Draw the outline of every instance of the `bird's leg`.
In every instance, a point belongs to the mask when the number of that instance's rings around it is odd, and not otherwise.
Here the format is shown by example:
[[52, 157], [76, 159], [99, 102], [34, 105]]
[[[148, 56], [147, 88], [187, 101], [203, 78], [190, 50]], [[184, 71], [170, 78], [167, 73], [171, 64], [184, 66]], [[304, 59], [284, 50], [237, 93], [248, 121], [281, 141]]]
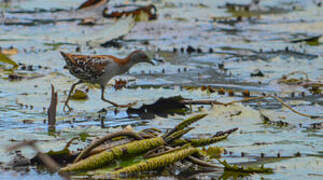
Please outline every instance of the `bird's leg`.
[[65, 109], [66, 106], [68, 109], [68, 111], [72, 111], [72, 109], [68, 104], [68, 103], [70, 99], [70, 97], [72, 93], [76, 86], [77, 85], [83, 83], [83, 81], [81, 80], [77, 81], [79, 82], [74, 83], [71, 87], [67, 98], [64, 104], [63, 111], [66, 112], [67, 112]]
[[120, 105], [116, 103], [106, 99], [105, 98], [104, 96], [105, 86], [102, 86], [101, 84], [101, 98], [102, 100], [111, 104], [116, 107], [124, 108], [126, 107], [130, 107], [136, 104], [138, 102], [131, 103], [124, 105]]

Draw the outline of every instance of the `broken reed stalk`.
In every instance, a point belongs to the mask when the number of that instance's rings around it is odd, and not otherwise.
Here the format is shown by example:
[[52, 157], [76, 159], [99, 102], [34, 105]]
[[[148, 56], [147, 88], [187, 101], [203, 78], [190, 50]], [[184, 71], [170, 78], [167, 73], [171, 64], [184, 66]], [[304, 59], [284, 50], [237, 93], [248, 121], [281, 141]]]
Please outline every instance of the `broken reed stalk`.
[[56, 126], [56, 118], [57, 104], [58, 100], [57, 96], [57, 92], [55, 92], [55, 88], [52, 83], [51, 86], [51, 98], [50, 105], [47, 112], [48, 114], [48, 133], [50, 133], [55, 132]]
[[321, 82], [308, 82], [300, 84], [301, 86], [306, 87], [323, 87], [323, 83]]
[[139, 135], [140, 135], [146, 139], [146, 138], [150, 138], [157, 137], [161, 132], [162, 134], [162, 131], [156, 128], [148, 128], [143, 130], [142, 129], [139, 133]]
[[[222, 168], [214, 164], [210, 163], [209, 163], [198, 158], [194, 157], [191, 155], [190, 154], [187, 158], [191, 163], [196, 164], [200, 166], [206, 167], [217, 168]], [[154, 154], [154, 157], [171, 152], [178, 151], [178, 150], [186, 148], [191, 146], [190, 144], [186, 144], [186, 145], [176, 148], [173, 148], [169, 146], [164, 147], [169, 150], [167, 150], [167, 151], [159, 153]], [[196, 153], [200, 154], [199, 152]]]
[[215, 133], [217, 134], [212, 137], [208, 138], [196, 138], [182, 139], [178, 139], [174, 140], [171, 144], [171, 146], [180, 146], [186, 144], [190, 144], [194, 147], [196, 147], [208, 145], [218, 142], [225, 139], [232, 133], [238, 130], [238, 128], [234, 128], [226, 131], [222, 131]]
[[225, 139], [230, 135], [228, 134], [224, 134], [226, 135], [219, 136], [208, 138], [198, 138], [184, 139], [180, 139], [174, 140], [171, 144], [171, 146], [179, 146], [184, 144], [188, 144], [188, 143], [192, 145], [193, 147], [197, 147], [201, 146], [208, 145], [218, 142]]
[[79, 161], [84, 157], [93, 149], [102, 144], [106, 141], [116, 137], [124, 136], [136, 138], [134, 139], [138, 140], [142, 140], [143, 138], [135, 132], [130, 130], [122, 130], [124, 131], [114, 132], [116, 133], [111, 133], [103, 137], [98, 140], [95, 141], [81, 152], [74, 161], [74, 163], [78, 162]]
[[38, 147], [35, 143], [38, 141], [34, 140], [30, 140], [28, 141], [24, 140], [23, 142], [19, 143], [8, 148], [7, 147], [7, 151], [12, 151], [16, 149], [21, 148], [25, 146], [29, 146], [30, 147], [35, 151], [37, 152], [37, 155], [39, 158], [45, 165], [49, 170], [51, 172], [55, 172], [59, 169], [59, 165], [51, 158], [45, 153], [42, 153]]
[[107, 164], [113, 161], [114, 160], [119, 159], [128, 155], [132, 156], [144, 153], [152, 149], [161, 145], [166, 144], [166, 143], [162, 137], [155, 137], [157, 138], [146, 139], [134, 141], [129, 143], [117, 146], [114, 147], [106, 151], [91, 156], [85, 159], [75, 163], [69, 165], [65, 167], [60, 169], [60, 173], [68, 172], [94, 169], [102, 167]]
[[[172, 148], [168, 146], [164, 147], [166, 146], [162, 146], [157, 149], [154, 149], [148, 152], [144, 155], [144, 158], [151, 158], [163, 155], [169, 153], [180, 150], [181, 149], [187, 148], [188, 147], [184, 145], [184, 146], [173, 148]], [[159, 149], [163, 148], [162, 147], [169, 149], [168, 150], [160, 152], [155, 153], [153, 153]], [[190, 146], [189, 143], [188, 145]]]
[[65, 146], [63, 150], [64, 150], [68, 149], [70, 145], [71, 145], [74, 140], [81, 139], [79, 137], [75, 137], [71, 139], [70, 139]]
[[182, 130], [190, 125], [195, 122], [196, 122], [201, 119], [205, 117], [206, 116], [208, 115], [206, 114], [198, 114], [194, 116], [192, 116], [190, 117], [185, 120], [182, 121], [182, 122], [172, 129], [167, 133], [164, 135], [163, 136], [163, 137], [167, 137], [171, 135], [177, 131], [178, 131]]
[[189, 147], [188, 148], [165, 154], [157, 157], [151, 158], [145, 161], [142, 161], [138, 163], [121, 169], [110, 173], [111, 177], [118, 177], [122, 175], [127, 175], [135, 173], [153, 170], [163, 167], [165, 167], [176, 162], [184, 159], [190, 155], [191, 155], [198, 152], [198, 148]]
[[164, 139], [167, 143], [171, 143], [173, 140], [181, 138], [181, 137], [193, 129], [195, 128], [193, 127], [189, 127], [191, 128], [187, 128], [185, 129], [179, 130], [164, 138]]
[[118, 140], [115, 144], [113, 143], [103, 144], [93, 149], [84, 157], [83, 158], [83, 159], [87, 157], [91, 156], [95, 154], [97, 154], [112, 148], [119, 145], [129, 143], [133, 140], [127, 139], [121, 139], [123, 140]]
[[322, 116], [309, 115], [309, 114], [302, 113], [297, 111], [287, 104], [280, 98], [276, 96], [272, 96], [270, 95], [267, 97], [271, 97], [275, 99], [279, 102], [284, 106], [293, 112], [301, 116], [308, 117], [312, 119], [321, 118], [323, 118]]
[[270, 97], [276, 100], [284, 106], [293, 112], [301, 116], [308, 117], [312, 119], [319, 118], [323, 118], [323, 116], [321, 116], [311, 115], [299, 112], [294, 109], [286, 103], [280, 98], [276, 96], [270, 95], [265, 95], [267, 96], [253, 97], [245, 98], [241, 100], [237, 100], [226, 103], [222, 103], [215, 100], [182, 100], [182, 103], [187, 104], [198, 104], [213, 105], [217, 104], [218, 105], [222, 105], [226, 106], [231, 105], [236, 103], [247, 102], [253, 100], [264, 99]]

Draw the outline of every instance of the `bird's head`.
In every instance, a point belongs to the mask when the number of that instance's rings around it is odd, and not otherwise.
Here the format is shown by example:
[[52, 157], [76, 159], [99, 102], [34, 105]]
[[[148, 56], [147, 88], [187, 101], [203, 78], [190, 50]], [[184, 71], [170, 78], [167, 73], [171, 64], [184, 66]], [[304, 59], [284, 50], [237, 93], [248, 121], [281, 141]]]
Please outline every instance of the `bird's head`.
[[129, 57], [131, 62], [135, 64], [138, 63], [148, 63], [154, 65], [155, 65], [153, 61], [151, 59], [144, 51], [138, 50], [133, 52], [129, 55]]

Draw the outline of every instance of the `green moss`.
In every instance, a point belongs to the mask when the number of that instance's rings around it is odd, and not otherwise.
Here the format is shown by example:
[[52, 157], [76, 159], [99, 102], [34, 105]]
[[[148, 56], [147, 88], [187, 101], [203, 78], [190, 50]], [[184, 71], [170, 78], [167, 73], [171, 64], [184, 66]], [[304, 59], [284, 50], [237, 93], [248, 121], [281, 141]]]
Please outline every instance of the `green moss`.
[[162, 137], [157, 137], [155, 138], [147, 139], [135, 141], [115, 147], [111, 149], [89, 157], [76, 163], [67, 166], [61, 169], [60, 172], [78, 171], [85, 170], [89, 170], [103, 167], [107, 164], [113, 162], [111, 161], [116, 160], [126, 156], [131, 156], [141, 154], [161, 145], [165, 144], [165, 142]]
[[234, 165], [232, 165], [228, 164], [225, 160], [223, 161], [219, 161], [224, 167], [225, 170], [230, 171], [235, 171], [243, 173], [273, 173], [273, 169], [269, 168], [264, 168], [263, 164], [261, 167], [246, 167]]
[[227, 133], [226, 135], [220, 136], [209, 138], [199, 138], [183, 139], [179, 139], [175, 140], [172, 144], [173, 146], [177, 146], [189, 143], [193, 146], [196, 147], [208, 145], [221, 141], [225, 139], [229, 136]]
[[190, 155], [199, 151], [195, 148], [191, 147], [183, 149], [173, 152], [169, 153], [146, 160], [136, 164], [132, 165], [110, 173], [113, 176], [119, 176], [125, 174], [130, 174], [140, 172], [148, 171], [156, 169], [167, 166], [185, 158]]

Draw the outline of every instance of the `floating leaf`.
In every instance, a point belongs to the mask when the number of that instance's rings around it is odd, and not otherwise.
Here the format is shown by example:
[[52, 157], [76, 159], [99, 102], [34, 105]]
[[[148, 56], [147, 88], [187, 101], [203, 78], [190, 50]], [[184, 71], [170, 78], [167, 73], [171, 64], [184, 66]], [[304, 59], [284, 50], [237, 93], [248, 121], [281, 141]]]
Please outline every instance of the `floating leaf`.
[[72, 94], [70, 98], [74, 100], [83, 100], [88, 99], [88, 97], [87, 93], [81, 90], [77, 90], [79, 89], [75, 90], [74, 94]]
[[18, 49], [16, 48], [11, 47], [7, 49], [2, 49], [0, 53], [1, 53], [8, 56], [17, 54], [18, 53]]
[[180, 96], [175, 96], [173, 97], [165, 98], [161, 98], [156, 101], [155, 103], [148, 105], [143, 105], [139, 108], [138, 109], [130, 108], [127, 110], [127, 113], [132, 114], [138, 114], [141, 118], [146, 119], [152, 118], [156, 115], [163, 117], [167, 117], [169, 113], [170, 115], [176, 114], [185, 114], [185, 113], [188, 109], [184, 103], [182, 102], [183, 98]]
[[315, 46], [319, 45], [319, 40], [321, 36], [322, 35], [317, 35], [319, 36], [308, 37], [300, 39], [291, 40], [290, 42], [293, 43], [306, 42], [308, 45]]
[[83, 132], [79, 134], [80, 138], [82, 142], [85, 142], [86, 140], [90, 135], [86, 132]]
[[18, 64], [11, 59], [5, 55], [1, 53], [0, 54], [0, 62], [1, 62], [15, 66], [14, 67], [15, 70], [18, 66]]

